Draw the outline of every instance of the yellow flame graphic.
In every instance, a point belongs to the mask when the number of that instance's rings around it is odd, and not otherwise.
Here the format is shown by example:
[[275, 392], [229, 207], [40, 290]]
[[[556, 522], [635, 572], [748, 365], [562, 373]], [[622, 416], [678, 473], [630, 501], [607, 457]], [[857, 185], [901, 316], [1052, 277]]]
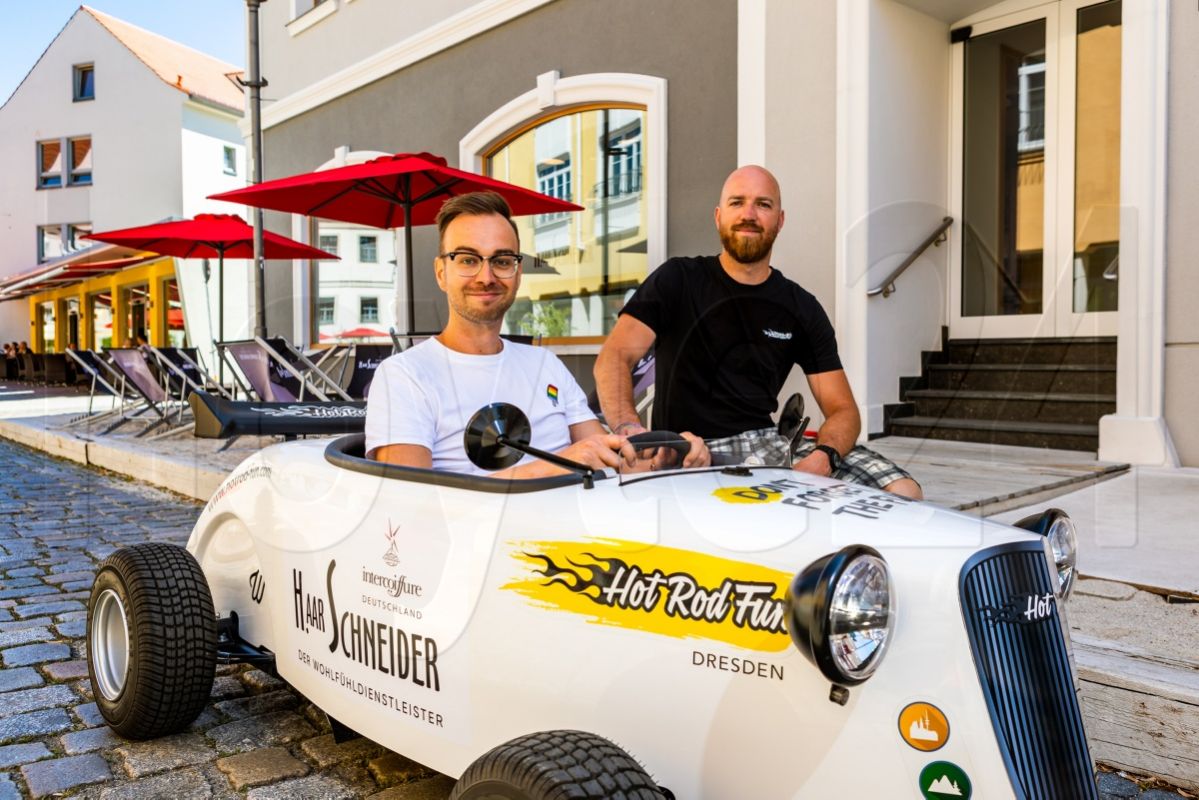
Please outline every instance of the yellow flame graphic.
[[634, 629], [682, 639], [705, 639], [763, 652], [781, 652], [791, 645], [786, 631], [784, 598], [791, 575], [774, 569], [685, 550], [614, 539], [584, 541], [509, 541], [514, 559], [525, 567], [521, 574], [501, 588], [521, 594], [537, 607], [583, 615], [591, 623]]

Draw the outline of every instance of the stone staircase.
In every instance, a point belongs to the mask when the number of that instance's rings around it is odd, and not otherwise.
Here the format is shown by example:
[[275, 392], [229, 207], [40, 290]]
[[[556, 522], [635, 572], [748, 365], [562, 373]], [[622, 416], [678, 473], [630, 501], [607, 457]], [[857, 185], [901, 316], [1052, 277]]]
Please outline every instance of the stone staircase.
[[940, 351], [922, 353], [923, 375], [901, 379], [901, 402], [885, 407], [885, 432], [889, 435], [1097, 452], [1099, 417], [1115, 412], [1116, 342], [1114, 337], [1043, 339], [946, 340]]

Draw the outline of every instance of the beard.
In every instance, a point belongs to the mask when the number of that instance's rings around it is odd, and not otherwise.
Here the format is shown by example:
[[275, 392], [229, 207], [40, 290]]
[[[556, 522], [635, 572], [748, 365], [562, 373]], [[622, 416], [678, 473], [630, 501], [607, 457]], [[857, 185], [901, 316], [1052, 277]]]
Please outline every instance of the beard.
[[[724, 248], [737, 263], [748, 264], [756, 263], [768, 257], [778, 234], [778, 227], [768, 230], [756, 224], [744, 224], [727, 228], [720, 228], [720, 238]], [[739, 230], [748, 230], [759, 231], [762, 235], [755, 239], [740, 238], [735, 234]]]
[[454, 312], [469, 322], [477, 324], [493, 324], [502, 320], [515, 299], [515, 289], [498, 283], [487, 285], [477, 283], [468, 287], [472, 291], [508, 291], [508, 295], [497, 303], [484, 307], [470, 304], [469, 300], [470, 296], [464, 291], [459, 294], [447, 294], [447, 299]]

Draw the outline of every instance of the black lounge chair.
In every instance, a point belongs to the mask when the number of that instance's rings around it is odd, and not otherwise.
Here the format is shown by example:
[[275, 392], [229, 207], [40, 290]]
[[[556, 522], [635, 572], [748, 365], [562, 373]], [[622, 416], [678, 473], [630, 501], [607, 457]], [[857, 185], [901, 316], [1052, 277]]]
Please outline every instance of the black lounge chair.
[[172, 406], [177, 405], [181, 422], [183, 406], [178, 405], [156, 378], [151, 369], [145, 353], [139, 348], [112, 348], [107, 351], [114, 368], [121, 376], [120, 389], [123, 396], [130, 395], [135, 402], [140, 401], [131, 414], [125, 413], [128, 405], [122, 405], [120, 419], [100, 433], [107, 434], [131, 419], [151, 411], [159, 418], [137, 434], [142, 437], [161, 425], [171, 426], [170, 413], [175, 410]]
[[[64, 355], [74, 363], [76, 373], [82, 381], [89, 384], [89, 399], [88, 410], [85, 414], [72, 418], [63, 428], [87, 421], [92, 421], [118, 413], [122, 410], [115, 403], [119, 399], [123, 405], [125, 399], [121, 391], [115, 387], [121, 382], [121, 375], [96, 352], [89, 350], [78, 350], [68, 349]], [[93, 412], [94, 402], [98, 391], [108, 394], [114, 398], [114, 408], [97, 412]]]
[[144, 349], [154, 360], [170, 394], [181, 403], [186, 403], [189, 395], [195, 391], [204, 391], [231, 399], [232, 395], [215, 379], [202, 368], [198, 361], [198, 351], [194, 348], [165, 347], [159, 348], [147, 346]]
[[245, 378], [258, 400], [268, 402], [290, 402], [309, 399], [328, 401], [331, 395], [347, 401], [352, 399], [337, 382], [318, 367], [306, 356], [281, 337], [266, 339], [255, 337], [254, 339], [217, 344], [223, 357], [229, 355]]
[[365, 405], [364, 401], [293, 402], [233, 401], [196, 390], [189, 399], [195, 421], [194, 435], [199, 438], [234, 439], [242, 435], [281, 436], [289, 439], [301, 435], [337, 435], [362, 431], [365, 419]]
[[352, 398], [365, 400], [369, 393], [370, 386], [379, 365], [392, 354], [393, 348], [389, 345], [356, 344], [353, 348], [353, 370], [346, 391]]
[[[634, 365], [631, 376], [636, 410], [639, 416], [648, 421], [651, 406], [654, 398], [655, 378], [655, 357], [652, 349]], [[593, 390], [588, 396], [588, 403], [590, 408], [603, 423], [607, 424], [603, 417], [597, 391]]]

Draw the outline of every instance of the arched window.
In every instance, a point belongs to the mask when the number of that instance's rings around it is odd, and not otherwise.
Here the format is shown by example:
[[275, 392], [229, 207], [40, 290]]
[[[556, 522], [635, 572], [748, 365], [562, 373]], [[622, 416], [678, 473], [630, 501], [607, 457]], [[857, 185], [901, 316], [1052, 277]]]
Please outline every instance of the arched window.
[[504, 323], [506, 331], [555, 338], [602, 337], [608, 333], [626, 299], [665, 256], [665, 80], [632, 75], [591, 75], [559, 80], [554, 72], [539, 77], [537, 89], [519, 97], [492, 115], [462, 141], [460, 152], [463, 167], [576, 203], [583, 211], [516, 218], [526, 259], [520, 292]]

